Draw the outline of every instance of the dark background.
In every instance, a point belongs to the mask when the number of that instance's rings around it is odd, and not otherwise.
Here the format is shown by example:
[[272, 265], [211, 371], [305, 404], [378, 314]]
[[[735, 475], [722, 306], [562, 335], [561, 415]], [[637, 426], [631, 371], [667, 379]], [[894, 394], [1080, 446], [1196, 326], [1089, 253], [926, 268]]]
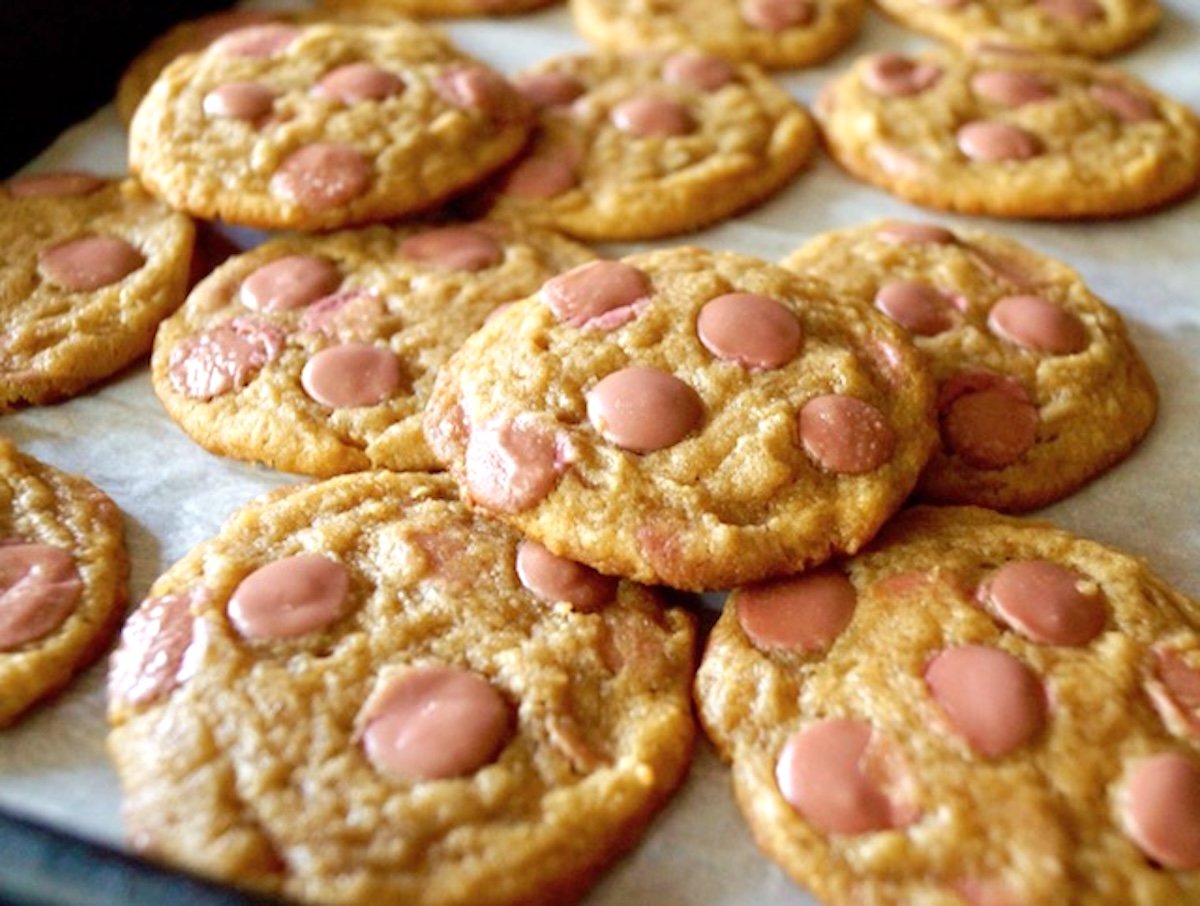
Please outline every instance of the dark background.
[[120, 73], [128, 62], [157, 35], [178, 21], [232, 5], [227, 0], [0, 0], [0, 179], [9, 176], [32, 158], [66, 127], [86, 117], [112, 99]]

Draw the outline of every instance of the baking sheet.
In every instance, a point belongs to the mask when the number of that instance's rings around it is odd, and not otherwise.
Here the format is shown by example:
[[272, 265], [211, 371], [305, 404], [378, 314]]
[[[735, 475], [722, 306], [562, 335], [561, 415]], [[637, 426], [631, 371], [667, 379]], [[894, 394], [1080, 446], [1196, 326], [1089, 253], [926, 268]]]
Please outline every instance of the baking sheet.
[[[1200, 354], [1200, 214], [1195, 199], [1153, 215], [1120, 221], [1056, 225], [961, 218], [920, 210], [855, 182], [823, 157], [779, 197], [731, 222], [659, 245], [697, 244], [778, 259], [815, 233], [883, 216], [969, 225], [1011, 236], [1074, 266], [1097, 293], [1121, 310], [1162, 391], [1158, 423], [1130, 459], [1076, 495], [1037, 514], [1067, 529], [1145, 556], [1161, 576], [1193, 597], [1200, 597]], [[0, 430], [33, 455], [62, 469], [85, 474], [123, 508], [133, 564], [132, 598], [139, 601], [157, 576], [198, 542], [214, 534], [226, 517], [255, 495], [302, 479], [207, 454], [169, 421], [153, 394], [144, 362], [81, 398], [4, 417]], [[610, 871], [585, 901], [589, 906], [777, 903], [793, 906], [815, 902], [755, 849], [733, 803], [727, 772], [703, 743], [687, 783], [652, 826], [640, 846]], [[104, 755], [103, 663], [81, 676], [65, 694], [0, 735], [0, 806], [103, 842], [120, 844], [119, 784]], [[555, 53], [587, 49], [563, 7], [504, 20], [443, 23], [463, 48], [507, 72]], [[1152, 84], [1200, 110], [1200, 5], [1193, 0], [1167, 3], [1164, 25], [1152, 42], [1118, 61]], [[113, 174], [124, 172], [125, 141], [119, 121], [110, 105], [63, 135], [27, 169], [82, 167]], [[870, 12], [861, 39], [824, 66], [780, 78], [797, 97], [810, 104], [820, 86], [860, 53], [888, 49], [918, 49], [930, 43]], [[623, 245], [601, 250], [621, 255], [649, 245]]]

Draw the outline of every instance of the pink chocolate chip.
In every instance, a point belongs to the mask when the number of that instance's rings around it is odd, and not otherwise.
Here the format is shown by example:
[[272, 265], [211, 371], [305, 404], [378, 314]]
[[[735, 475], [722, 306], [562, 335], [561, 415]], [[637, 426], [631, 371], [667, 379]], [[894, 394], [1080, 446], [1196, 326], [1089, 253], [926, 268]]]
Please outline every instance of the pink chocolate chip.
[[518, 419], [499, 421], [470, 432], [465, 459], [466, 482], [472, 498], [485, 506], [502, 512], [515, 513], [532, 507], [546, 497], [558, 482], [565, 468], [559, 456], [557, 437], [553, 432], [534, 423]]
[[1097, 586], [1074, 571], [1055, 563], [1042, 560], [1023, 560], [1008, 563], [993, 572], [978, 589], [977, 598], [987, 608], [1017, 632], [1038, 643], [1057, 645], [1085, 645], [1098, 635], [1105, 626], [1106, 614]]
[[246, 81], [226, 83], [217, 87], [204, 96], [202, 106], [206, 115], [216, 118], [232, 118], [255, 122], [272, 111], [276, 95], [272, 89], [258, 82]]
[[597, 319], [614, 312], [628, 312], [631, 316], [647, 302], [653, 290], [648, 277], [644, 272], [630, 265], [616, 261], [598, 260], [577, 267], [547, 281], [539, 291], [539, 298], [559, 320], [572, 327], [590, 327]]
[[322, 629], [342, 617], [349, 606], [349, 573], [343, 565], [318, 554], [302, 554], [276, 560], [254, 571], [237, 585], [228, 603], [228, 615], [235, 628], [244, 637], [257, 640], [292, 638]]
[[957, 133], [957, 143], [963, 154], [975, 161], [990, 162], [1021, 160], [1031, 158], [1039, 153], [1040, 145], [1032, 134], [1019, 127], [1006, 123], [990, 121], [976, 121], [962, 126]]
[[539, 543], [524, 539], [517, 548], [516, 568], [521, 584], [540, 600], [550, 604], [565, 602], [578, 612], [591, 612], [601, 609], [613, 600], [616, 594], [617, 580], [599, 573], [587, 566], [553, 554]]
[[306, 145], [293, 152], [282, 162], [270, 181], [270, 192], [276, 196], [308, 209], [327, 209], [346, 204], [364, 194], [369, 189], [373, 174], [371, 165], [358, 150], [348, 145], [322, 142]]
[[696, 429], [704, 419], [703, 403], [694, 389], [670, 373], [651, 367], [631, 366], [612, 373], [599, 381], [587, 394], [587, 411], [590, 422], [604, 438], [622, 448], [637, 453], [648, 453], [674, 445]]
[[399, 244], [398, 252], [402, 257], [432, 266], [445, 271], [477, 271], [494, 266], [503, 260], [504, 254], [502, 246], [491, 236], [478, 229], [467, 226], [451, 226], [422, 232], [407, 238]]
[[1036, 443], [1040, 414], [1022, 387], [999, 376], [980, 374], [955, 375], [943, 385], [940, 392], [941, 424], [945, 445], [971, 467], [985, 469], [1000, 469], [1015, 462]]
[[116, 283], [145, 264], [145, 257], [126, 240], [118, 237], [92, 236], [59, 244], [43, 250], [38, 256], [38, 271], [44, 279], [68, 291], [91, 291]]
[[933, 697], [953, 728], [974, 751], [990, 759], [1004, 756], [1030, 741], [1042, 731], [1047, 717], [1046, 693], [1041, 682], [1027, 666], [1011, 655], [998, 649], [980, 645], [966, 645], [942, 650], [926, 666], [925, 681]]
[[196, 399], [208, 399], [239, 390], [250, 382], [266, 364], [274, 360], [282, 351], [285, 339], [283, 332], [267, 322], [254, 318], [237, 318], [181, 342], [170, 354], [168, 366], [170, 382], [176, 391]]
[[1016, 892], [1004, 881], [993, 878], [973, 878], [957, 882], [955, 889], [970, 906], [1025, 906], [1026, 900]]
[[791, 736], [784, 745], [776, 764], [776, 780], [783, 797], [810, 823], [826, 833], [854, 835], [894, 828], [911, 822], [915, 817], [892, 801], [883, 787], [881, 779], [872, 775], [869, 750], [874, 732], [870, 724], [864, 721], [844, 719], [830, 719], [818, 722]]
[[1157, 110], [1154, 102], [1144, 95], [1114, 84], [1097, 83], [1090, 86], [1089, 93], [1094, 99], [1124, 122], [1135, 123], [1157, 119]]
[[148, 599], [128, 618], [122, 631], [120, 644], [112, 656], [108, 685], [113, 697], [133, 705], [147, 704], [162, 697], [183, 681], [185, 655], [193, 641], [194, 629], [192, 606], [197, 597], [192, 591]]
[[15, 177], [7, 183], [8, 192], [14, 197], [69, 196], [89, 194], [105, 185], [106, 180], [90, 173], [75, 171], [56, 172], [27, 174]]
[[575, 187], [580, 182], [575, 166], [571, 161], [560, 155], [546, 154], [532, 156], [521, 161], [507, 175], [502, 190], [505, 194], [524, 199], [543, 199], [555, 197]]
[[460, 108], [476, 110], [502, 123], [520, 119], [528, 109], [528, 104], [509, 81], [494, 71], [476, 66], [465, 66], [451, 69], [440, 74], [434, 81], [434, 90], [447, 102]]
[[1200, 737], [1200, 670], [1190, 664], [1176, 652], [1164, 647], [1153, 649], [1154, 660], [1153, 673], [1157, 684], [1151, 684], [1148, 689], [1152, 701], [1161, 718], [1170, 725], [1180, 724], [1188, 735]]
[[1200, 771], [1193, 759], [1179, 753], [1163, 753], [1139, 760], [1131, 769], [1121, 797], [1122, 817], [1126, 833], [1143, 853], [1169, 869], [1187, 871], [1200, 868]]
[[313, 94], [337, 100], [347, 105], [352, 105], [368, 101], [378, 101], [401, 93], [405, 87], [404, 81], [396, 74], [370, 63], [360, 62], [340, 66], [326, 73], [313, 88]]
[[51, 545], [17, 542], [0, 544], [0, 652], [11, 651], [47, 635], [62, 625], [78, 606], [83, 590], [83, 584], [76, 567], [74, 558], [67, 550]]
[[882, 413], [873, 405], [857, 398], [839, 394], [829, 394], [812, 398], [801, 410], [798, 421], [800, 438], [805, 450], [822, 468], [835, 473], [860, 474], [874, 470], [890, 460], [896, 444], [895, 434]]
[[271, 57], [285, 50], [300, 34], [300, 29], [285, 24], [271, 23], [250, 26], [226, 33], [212, 44], [213, 51], [222, 55], [263, 59]]
[[863, 80], [867, 88], [877, 95], [888, 97], [907, 96], [920, 93], [935, 85], [942, 75], [941, 67], [931, 62], [914, 60], [901, 54], [889, 52], [874, 55], [867, 61], [863, 70]]
[[781, 367], [794, 359], [803, 344], [803, 333], [799, 320], [785, 305], [770, 297], [746, 293], [731, 293], [717, 297], [704, 305], [698, 316], [696, 330], [703, 345], [716, 356], [754, 370], [767, 370]]
[[306, 255], [289, 255], [260, 266], [243, 281], [240, 291], [240, 300], [247, 308], [267, 312], [284, 311], [307, 306], [336, 290], [342, 279], [338, 268], [326, 258]]
[[539, 109], [569, 104], [584, 94], [585, 88], [577, 79], [558, 72], [524, 73], [512, 79], [518, 91]]
[[1036, 0], [1036, 5], [1054, 18], [1077, 24], [1085, 23], [1102, 17], [1104, 13], [1103, 7], [1095, 0]]
[[475, 672], [455, 667], [427, 666], [407, 668], [379, 684], [364, 706], [359, 719], [365, 723], [361, 738], [367, 757], [380, 772], [397, 780], [416, 782], [446, 779], [472, 773], [495, 759], [509, 734], [511, 709], [493, 685]]
[[401, 385], [403, 376], [399, 359], [390, 349], [360, 342], [348, 342], [323, 349], [308, 360], [301, 372], [301, 383], [304, 390], [315, 401], [332, 408], [345, 408], [376, 405], [390, 397]]
[[919, 336], [932, 336], [947, 330], [954, 325], [953, 302], [944, 293], [925, 283], [918, 281], [899, 281], [886, 284], [879, 289], [874, 300], [875, 307], [904, 328]]
[[677, 136], [689, 133], [694, 129], [694, 123], [686, 108], [680, 103], [661, 97], [646, 95], [626, 99], [611, 110], [610, 117], [612, 123], [623, 132], [639, 137], [658, 136]]
[[306, 308], [300, 319], [301, 330], [333, 336], [347, 336], [364, 340], [378, 338], [381, 333], [381, 322], [388, 313], [383, 301], [371, 291], [354, 288], [321, 298]]
[[736, 71], [730, 63], [718, 56], [692, 51], [684, 51], [670, 56], [663, 62], [662, 77], [666, 83], [683, 85], [705, 91], [714, 91], [731, 82], [736, 77]]
[[761, 650], [781, 649], [815, 652], [827, 650], [849, 623], [854, 613], [857, 597], [854, 587], [843, 573], [833, 569], [820, 569], [801, 576], [744, 587], [738, 590], [734, 598], [739, 624], [753, 644]]
[[970, 84], [973, 92], [980, 97], [1009, 108], [1014, 108], [1046, 99], [1053, 96], [1053, 90], [1043, 78], [1031, 73], [1002, 70], [990, 70], [978, 73], [972, 77]]
[[740, 10], [743, 21], [755, 28], [772, 31], [781, 31], [791, 27], [810, 25], [816, 15], [812, 0], [741, 0]]
[[1002, 298], [993, 305], [988, 316], [988, 327], [994, 333], [1004, 339], [1033, 350], [1058, 355], [1072, 354], [1082, 351], [1088, 344], [1088, 334], [1080, 319], [1057, 304], [1036, 296], [1023, 295]]
[[956, 237], [950, 230], [931, 224], [892, 221], [880, 226], [875, 235], [887, 243], [896, 245], [913, 244], [951, 244], [956, 242]]

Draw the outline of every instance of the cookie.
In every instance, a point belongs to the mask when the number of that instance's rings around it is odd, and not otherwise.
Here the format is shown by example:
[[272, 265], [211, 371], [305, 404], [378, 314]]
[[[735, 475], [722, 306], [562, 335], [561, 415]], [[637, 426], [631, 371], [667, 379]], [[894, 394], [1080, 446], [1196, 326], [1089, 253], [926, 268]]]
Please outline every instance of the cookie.
[[588, 40], [606, 51], [627, 53], [644, 49], [671, 51], [698, 49], [732, 60], [750, 62], [772, 69], [801, 67], [820, 62], [837, 52], [858, 34], [865, 9], [865, 0], [657, 0], [653, 4], [634, 0], [571, 0], [570, 7], [576, 28]]
[[200, 51], [224, 34], [245, 27], [283, 21], [288, 15], [279, 11], [238, 9], [219, 12], [179, 23], [157, 38], [126, 67], [119, 80], [116, 93], [115, 104], [119, 118], [128, 126], [138, 105], [165, 66], [182, 54]]
[[1092, 294], [1075, 271], [1008, 239], [972, 230], [951, 231], [931, 224], [879, 221], [856, 228], [829, 232], [814, 238], [784, 260], [782, 266], [832, 283], [848, 297], [877, 308], [907, 330], [928, 359], [939, 387], [938, 403], [941, 444], [922, 476], [917, 492], [932, 502], [970, 504], [1011, 511], [1040, 507], [1064, 497], [1125, 457], [1151, 426], [1157, 410], [1157, 390], [1118, 313]]
[[550, 5], [556, 0], [320, 0], [321, 7], [332, 12], [359, 11], [376, 14], [392, 14], [417, 18], [487, 16], [502, 15], [524, 12]]
[[683, 610], [663, 608], [650, 590], [609, 579], [523, 544], [513, 532], [467, 513], [445, 476], [373, 471], [279, 492], [248, 506], [157, 581], [126, 627], [110, 673], [110, 751], [124, 787], [124, 819], [132, 845], [146, 854], [213, 876], [303, 902], [449, 904], [560, 903], [577, 896], [618, 853], [629, 847], [687, 770], [694, 734], [689, 692], [695, 654], [692, 620]]
[[58, 691], [104, 651], [124, 616], [129, 568], [120, 511], [110, 499], [86, 479], [60, 471], [23, 454], [8, 440], [0, 437], [0, 728], [11, 724], [31, 706]]
[[1022, 521], [980, 509], [921, 507], [897, 516], [867, 551], [846, 562], [786, 580], [735, 590], [711, 636], [695, 684], [702, 723], [732, 768], [735, 795], [760, 847], [823, 903], [961, 906], [1200, 903], [1200, 632], [1197, 603], [1170, 589], [1138, 559], [1040, 523]]
[[388, 26], [338, 24], [253, 26], [226, 34], [200, 53], [179, 58], [164, 70], [135, 114], [130, 133], [130, 168], [148, 188], [174, 206], [202, 217], [263, 228], [326, 229], [395, 217], [434, 206], [449, 195], [476, 182], [514, 156], [526, 140], [532, 111], [503, 77], [457, 51], [444, 37], [419, 25], [399, 20]]
[[1021, 54], [928, 52], [914, 57], [890, 53], [865, 56], [824, 89], [815, 109], [831, 154], [851, 174], [917, 204], [974, 214], [1053, 219], [1117, 216], [1143, 212], [1189, 193], [1200, 179], [1200, 122], [1192, 111], [1116, 69], [1100, 67], [1084, 59]]
[[711, 56], [689, 51], [672, 55], [648, 54], [635, 57], [575, 55], [551, 59], [514, 77], [514, 81], [540, 109], [540, 126], [525, 157], [504, 175], [493, 193], [495, 211], [510, 212], [587, 240], [646, 239], [698, 229], [765, 199], [785, 185], [806, 165], [815, 148], [815, 130], [806, 112], [780, 87], [753, 66], [731, 64]]
[[287, 471], [323, 476], [370, 468], [435, 468], [437, 464], [423, 438], [421, 417], [437, 369], [499, 305], [526, 297], [552, 276], [593, 258], [589, 251], [553, 233], [515, 223], [481, 221], [473, 224], [378, 227], [314, 237], [279, 237], [226, 263], [191, 293], [185, 306], [159, 329], [152, 361], [153, 388], [172, 418], [205, 449]]
[[1104, 57], [1127, 49], [1147, 38], [1156, 28], [1163, 13], [1157, 0], [1029, 0], [1014, 3], [1009, 0], [875, 0], [878, 7], [904, 25], [968, 50], [981, 46], [1020, 48], [1044, 52]]
[[0, 413], [28, 404], [41, 404], [69, 397], [114, 374], [149, 351], [158, 324], [184, 299], [194, 238], [192, 221], [149, 196], [133, 180], [115, 181], [78, 171], [22, 175], [0, 186], [0, 305], [6, 316], [0, 339]]
[[921, 355], [894, 323], [868, 307], [840, 297], [826, 285], [749, 257], [682, 247], [585, 265], [548, 281], [536, 295], [499, 313], [470, 338], [439, 373], [426, 414], [426, 437], [475, 508], [509, 523], [555, 552], [609, 574], [690, 590], [713, 589], [791, 571], [861, 547], [909, 494], [935, 443], [932, 384]]

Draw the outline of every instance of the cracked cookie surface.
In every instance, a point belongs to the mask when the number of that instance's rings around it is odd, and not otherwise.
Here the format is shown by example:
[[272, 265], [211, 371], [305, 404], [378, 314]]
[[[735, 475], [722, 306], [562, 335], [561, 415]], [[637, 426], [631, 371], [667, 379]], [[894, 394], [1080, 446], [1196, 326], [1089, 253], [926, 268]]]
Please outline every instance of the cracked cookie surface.
[[1157, 389], [1118, 312], [1093, 295], [1072, 269], [1011, 240], [973, 230], [950, 231], [931, 224], [879, 221], [865, 226], [818, 235], [782, 261], [784, 267], [828, 281], [862, 303], [875, 306], [909, 331], [915, 344], [928, 356], [939, 390], [938, 408], [941, 443], [922, 476], [917, 493], [934, 502], [978, 505], [1003, 510], [1033, 509], [1062, 498], [1124, 458], [1151, 427], [1157, 410]]
[[503, 77], [461, 53], [439, 33], [402, 19], [386, 26], [329, 23], [303, 26], [273, 22], [227, 33], [199, 53], [177, 59], [162, 72], [135, 113], [130, 135], [130, 169], [153, 191], [174, 206], [204, 218], [272, 229], [329, 229], [399, 216], [431, 207], [501, 166], [521, 149], [529, 129], [532, 111]]
[[129, 569], [120, 511], [110, 499], [86, 479], [62, 472], [20, 452], [9, 440], [0, 437], [0, 728], [13, 722], [30, 707], [60, 689], [104, 651], [124, 617]]
[[490, 191], [496, 212], [512, 212], [586, 240], [645, 239], [697, 229], [755, 204], [781, 188], [806, 165], [815, 148], [815, 127], [801, 106], [756, 67], [731, 64], [711, 55], [689, 52], [635, 56], [574, 55], [552, 59], [515, 75], [513, 80], [540, 109], [539, 125], [527, 153]]
[[501, 312], [470, 339], [440, 372], [426, 414], [426, 437], [475, 507], [508, 522], [554, 551], [605, 572], [690, 590], [711, 589], [787, 571], [863, 545], [908, 495], [934, 444], [932, 383], [920, 355], [896, 324], [869, 308], [842, 298], [827, 285], [746, 256], [682, 248], [587, 264], [548, 282], [536, 295]]
[[512, 222], [480, 221], [474, 223], [371, 228], [313, 237], [280, 237], [226, 262], [192, 292], [183, 308], [162, 326], [151, 365], [155, 391], [173, 419], [206, 449], [288, 471], [323, 476], [370, 468], [434, 468], [437, 464], [424, 441], [420, 419], [438, 367], [498, 306], [525, 297], [553, 275], [591, 259], [590, 251], [549, 231]]
[[733, 591], [708, 643], [695, 686], [702, 723], [732, 768], [735, 794], [761, 848], [824, 903], [941, 906], [1194, 903], [1200, 900], [1200, 696], [1200, 640], [1196, 603], [1168, 587], [1141, 560], [1051, 527], [972, 508], [919, 507], [897, 516], [865, 552], [828, 569]]
[[1200, 122], [1192, 111], [1119, 70], [1077, 58], [986, 52], [963, 56], [947, 51], [933, 51], [910, 57], [892, 53], [864, 56], [824, 88], [815, 109], [831, 154], [850, 174], [918, 204], [965, 213], [1005, 217], [1063, 219], [1126, 215], [1147, 211], [1190, 193], [1200, 178]]
[[275, 493], [252, 503], [161, 577], [128, 623], [110, 673], [110, 750], [122, 780], [126, 827], [133, 845], [147, 854], [236, 883], [306, 902], [451, 904], [552, 903], [573, 900], [617, 854], [627, 848], [687, 771], [694, 732], [689, 696], [695, 642], [690, 615], [662, 605], [652, 591], [525, 551], [516, 533], [468, 514], [445, 476], [380, 471], [349, 476]]
[[158, 324], [183, 301], [195, 237], [192, 221], [148, 195], [134, 180], [113, 181], [82, 172], [28, 173], [0, 186], [0, 308], [5, 316], [0, 338], [0, 412], [26, 405], [47, 403], [75, 395], [115, 373], [149, 351]]

